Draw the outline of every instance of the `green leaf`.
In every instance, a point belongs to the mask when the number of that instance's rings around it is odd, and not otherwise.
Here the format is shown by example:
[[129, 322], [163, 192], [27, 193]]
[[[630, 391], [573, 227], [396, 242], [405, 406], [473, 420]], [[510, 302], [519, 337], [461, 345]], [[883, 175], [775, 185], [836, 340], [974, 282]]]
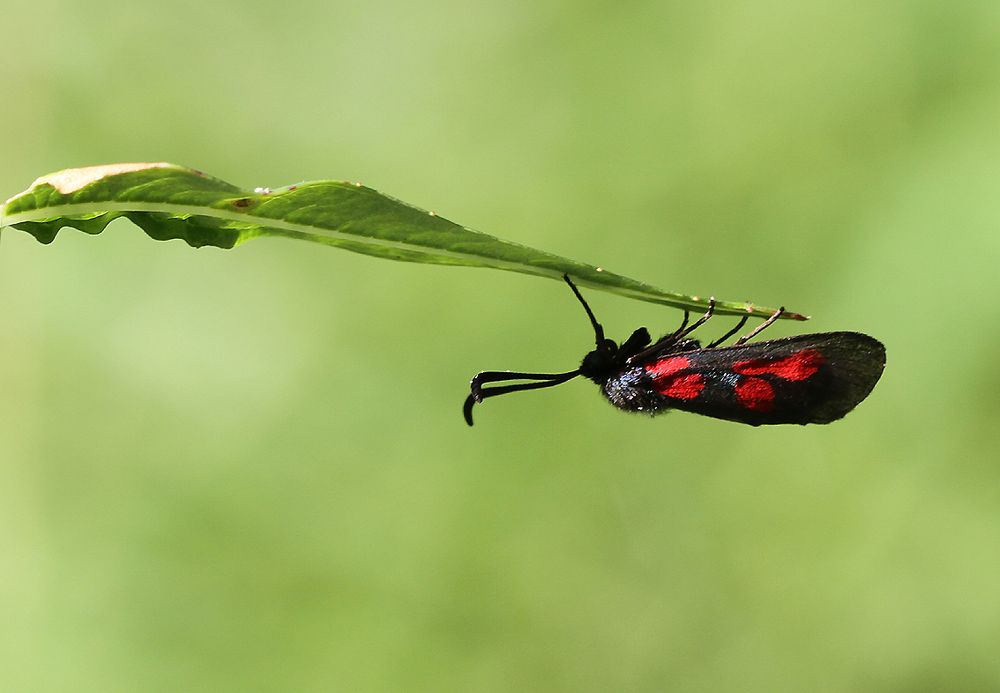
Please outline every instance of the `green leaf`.
[[[156, 240], [182, 239], [193, 247], [212, 246], [228, 249], [257, 236], [275, 236], [301, 239], [392, 260], [501, 269], [557, 279], [568, 273], [579, 285], [684, 309], [704, 310], [708, 304], [705, 299], [669, 292], [608, 271], [470, 230], [432, 213], [411, 206], [357, 183], [338, 181], [315, 181], [274, 189], [244, 190], [195, 170], [167, 163], [138, 163], [70, 169], [39, 178], [26, 191], [6, 201], [0, 217], [0, 228], [7, 225], [30, 233], [41, 243], [52, 243], [61, 227], [70, 227], [96, 235], [117, 217], [126, 217]], [[716, 313], [768, 316], [775, 310], [746, 303], [716, 301]], [[784, 318], [807, 319], [799, 314], [785, 312]]]

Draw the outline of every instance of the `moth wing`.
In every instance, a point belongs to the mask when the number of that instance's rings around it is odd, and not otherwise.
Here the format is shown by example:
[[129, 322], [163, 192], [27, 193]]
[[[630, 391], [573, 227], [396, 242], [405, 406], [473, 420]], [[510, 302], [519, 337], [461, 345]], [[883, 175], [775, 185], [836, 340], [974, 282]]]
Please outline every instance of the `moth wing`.
[[852, 332], [831, 332], [796, 336], [735, 346], [664, 354], [645, 366], [656, 390], [665, 398], [669, 407], [713, 417], [756, 425], [796, 423], [827, 423], [840, 419], [867, 397], [881, 376], [885, 363], [885, 348], [880, 342], [866, 335]]

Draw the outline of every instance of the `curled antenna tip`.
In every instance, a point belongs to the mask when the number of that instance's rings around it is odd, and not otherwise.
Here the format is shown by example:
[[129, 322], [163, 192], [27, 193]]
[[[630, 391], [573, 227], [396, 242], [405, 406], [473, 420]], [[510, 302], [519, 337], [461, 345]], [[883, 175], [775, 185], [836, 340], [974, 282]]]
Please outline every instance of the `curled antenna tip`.
[[470, 394], [466, 399], [463, 406], [463, 413], [466, 423], [471, 427], [473, 426], [472, 409], [477, 400], [474, 395]]

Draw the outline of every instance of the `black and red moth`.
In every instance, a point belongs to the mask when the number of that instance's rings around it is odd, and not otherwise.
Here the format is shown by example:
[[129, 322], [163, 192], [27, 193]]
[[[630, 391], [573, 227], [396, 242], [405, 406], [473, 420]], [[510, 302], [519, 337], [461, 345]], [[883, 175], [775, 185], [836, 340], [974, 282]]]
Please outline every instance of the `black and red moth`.
[[[487, 398], [517, 391], [551, 387], [581, 375], [597, 383], [608, 400], [619, 409], [653, 415], [675, 409], [751, 425], [829, 423], [843, 417], [868, 396], [884, 371], [885, 347], [876, 339], [857, 332], [828, 332], [746, 343], [780, 317], [782, 308], [731, 346], [718, 346], [744, 326], [750, 316], [744, 316], [732, 330], [706, 346], [687, 336], [713, 316], [714, 301], [710, 301], [708, 311], [689, 327], [687, 311], [680, 327], [652, 344], [647, 328], [638, 328], [620, 346], [605, 336], [601, 325], [569, 276], [563, 277], [587, 313], [595, 333], [596, 348], [585, 356], [577, 370], [554, 374], [484, 371], [474, 377], [463, 410], [466, 422], [472, 427], [472, 407]], [[483, 385], [506, 381], [530, 381], [489, 387]]]

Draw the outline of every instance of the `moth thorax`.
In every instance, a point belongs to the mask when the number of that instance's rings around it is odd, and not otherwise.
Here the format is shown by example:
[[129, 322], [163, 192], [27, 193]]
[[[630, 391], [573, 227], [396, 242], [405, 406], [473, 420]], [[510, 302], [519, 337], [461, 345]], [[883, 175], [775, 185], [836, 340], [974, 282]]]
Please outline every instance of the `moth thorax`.
[[636, 411], [654, 414], [663, 408], [664, 404], [662, 398], [651, 388], [644, 367], [632, 367], [615, 374], [602, 383], [602, 392], [612, 404], [621, 409], [628, 411]]

